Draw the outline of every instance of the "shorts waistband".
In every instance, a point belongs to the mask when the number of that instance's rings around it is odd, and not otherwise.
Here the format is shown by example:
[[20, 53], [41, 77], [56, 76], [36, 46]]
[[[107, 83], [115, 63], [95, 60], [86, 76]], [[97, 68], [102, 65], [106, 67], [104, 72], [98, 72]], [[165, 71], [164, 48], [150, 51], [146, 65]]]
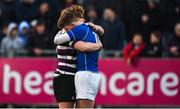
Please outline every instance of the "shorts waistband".
[[93, 71], [85, 70], [81, 70], [76, 72], [85, 72], [96, 73], [100, 73], [97, 71]]

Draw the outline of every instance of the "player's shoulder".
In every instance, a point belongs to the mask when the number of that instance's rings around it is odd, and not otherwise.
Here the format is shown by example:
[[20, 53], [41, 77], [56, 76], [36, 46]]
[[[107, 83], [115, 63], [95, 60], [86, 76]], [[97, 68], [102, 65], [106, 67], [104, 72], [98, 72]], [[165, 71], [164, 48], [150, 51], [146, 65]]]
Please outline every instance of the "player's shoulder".
[[82, 31], [80, 32], [85, 31], [88, 29], [88, 26], [84, 23], [82, 24], [81, 24], [73, 28], [72, 30], [77, 31]]

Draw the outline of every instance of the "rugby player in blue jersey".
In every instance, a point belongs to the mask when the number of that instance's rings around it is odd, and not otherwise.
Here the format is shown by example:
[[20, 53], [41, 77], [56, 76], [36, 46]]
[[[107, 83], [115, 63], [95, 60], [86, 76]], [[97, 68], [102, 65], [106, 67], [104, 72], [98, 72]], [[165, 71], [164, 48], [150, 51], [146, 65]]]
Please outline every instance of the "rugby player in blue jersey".
[[[95, 50], [97, 51], [90, 52], [86, 52], [78, 51], [77, 54], [77, 72], [75, 75], [75, 82], [76, 94], [77, 104], [77, 108], [93, 108], [94, 106], [95, 97], [96, 97], [99, 88], [100, 80], [100, 75], [98, 72], [98, 58], [99, 50]], [[59, 23], [60, 26], [68, 31], [63, 34], [57, 33], [54, 39], [54, 43], [56, 44], [60, 44], [72, 41], [74, 42], [79, 41], [95, 43], [99, 40], [98, 36], [88, 24], [86, 24], [81, 20], [77, 19], [77, 18], [73, 13], [69, 12], [62, 14], [60, 18]], [[82, 45], [76, 45], [76, 43], [72, 43], [72, 47], [80, 46]], [[66, 19], [70, 17], [72, 19]]]
[[[58, 67], [55, 74], [59, 77], [57, 77], [54, 78], [54, 83], [53, 81], [54, 87], [55, 97], [59, 103], [59, 107], [62, 108], [72, 108], [74, 99], [74, 84], [72, 83], [74, 73], [76, 67], [74, 63], [75, 61], [75, 55], [70, 52], [72, 52], [72, 48], [67, 45], [69, 43], [64, 43], [60, 45], [60, 43], [56, 43], [57, 45], [57, 51], [59, 63], [58, 62]], [[65, 29], [68, 30], [73, 28], [74, 26], [73, 25], [69, 25], [67, 22], [71, 21], [74, 16], [76, 20], [77, 21], [82, 22], [84, 21], [83, 17], [84, 15], [84, 11], [81, 7], [74, 5], [72, 7], [64, 9], [61, 14], [61, 16], [59, 20], [58, 25], [61, 28], [65, 28], [57, 34], [55, 38], [56, 40], [57, 36], [64, 34], [65, 30], [64, 32]], [[78, 41], [77, 40], [72, 43], [73, 47], [78, 50], [83, 52], [87, 52], [97, 50], [101, 48], [102, 46], [101, 41], [100, 43], [99, 39], [95, 42], [97, 43], [91, 42], [92, 43], [88, 42]], [[86, 98], [82, 98], [78, 100], [77, 105], [77, 107], [93, 107], [94, 103], [91, 99], [90, 101], [86, 96]], [[102, 27], [92, 24], [94, 23], [89, 23], [88, 26], [95, 31], [101, 35], [105, 32], [104, 31], [102, 28]], [[63, 72], [63, 75], [59, 76], [59, 72], [61, 75]], [[67, 15], [63, 17], [63, 14], [65, 14]], [[68, 58], [72, 58], [73, 59], [68, 59]], [[97, 35], [94, 33], [93, 33], [93, 34]], [[67, 56], [64, 55], [69, 55]], [[82, 105], [84, 104], [85, 106]]]

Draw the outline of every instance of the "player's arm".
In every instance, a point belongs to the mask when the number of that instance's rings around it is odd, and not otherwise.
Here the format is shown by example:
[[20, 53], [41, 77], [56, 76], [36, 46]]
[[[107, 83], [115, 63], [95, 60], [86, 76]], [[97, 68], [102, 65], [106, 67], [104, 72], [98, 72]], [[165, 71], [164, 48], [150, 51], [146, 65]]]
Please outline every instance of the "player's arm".
[[96, 51], [102, 48], [102, 44], [98, 43], [94, 43], [88, 42], [79, 41], [75, 43], [74, 48], [82, 52], [89, 52]]
[[63, 44], [63, 43], [71, 41], [70, 37], [69, 36], [66, 32], [63, 32], [63, 30], [61, 31], [59, 31], [56, 35], [54, 39], [54, 43], [57, 44]]
[[89, 52], [96, 51], [102, 48], [103, 44], [102, 46], [101, 40], [100, 42], [98, 35], [97, 38], [97, 42], [95, 43], [88, 42], [78, 41], [74, 43], [73, 47], [78, 50], [82, 52]]
[[77, 26], [78, 27], [74, 27], [73, 29], [67, 31], [63, 29], [64, 30], [59, 31], [56, 35], [54, 39], [54, 43], [57, 44], [61, 44], [71, 41], [80, 41], [81, 40], [86, 36], [87, 30], [85, 30], [81, 27]]
[[88, 25], [91, 26], [96, 33], [101, 36], [104, 34], [104, 30], [101, 26], [97, 25], [93, 24], [95, 23], [88, 22]]

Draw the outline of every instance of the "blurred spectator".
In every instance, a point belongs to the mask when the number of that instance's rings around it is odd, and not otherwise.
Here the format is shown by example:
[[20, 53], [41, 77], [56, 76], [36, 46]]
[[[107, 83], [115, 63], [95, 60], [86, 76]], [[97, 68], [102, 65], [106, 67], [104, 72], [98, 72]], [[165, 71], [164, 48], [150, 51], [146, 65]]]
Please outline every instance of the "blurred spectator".
[[161, 57], [163, 52], [163, 49], [161, 41], [161, 33], [159, 31], [155, 31], [151, 33], [150, 38], [150, 44], [147, 44], [146, 47], [146, 53], [148, 57]]
[[64, 4], [65, 1], [63, 0], [64, 1], [60, 0], [62, 1], [58, 0], [60, 1], [56, 0], [36, 0], [35, 3], [37, 6], [37, 10], [38, 10], [37, 12], [36, 19], [39, 19], [45, 22], [46, 24], [47, 29], [53, 32], [55, 31], [53, 30], [56, 26], [56, 22], [59, 17], [59, 13], [61, 9], [62, 11]]
[[1, 44], [1, 48], [3, 55], [7, 57], [11, 57], [15, 56], [18, 51], [23, 49], [23, 40], [19, 37], [18, 36], [17, 32], [18, 32], [17, 28], [18, 28], [16, 23], [10, 23], [8, 27], [7, 37], [6, 35], [5, 39], [4, 37]]
[[125, 38], [125, 28], [123, 22], [120, 20], [118, 18], [115, 12], [110, 8], [106, 8], [104, 11], [103, 20], [101, 24], [105, 31], [105, 33], [102, 37], [102, 39], [103, 45], [105, 50], [121, 50], [123, 46], [125, 41], [124, 36]]
[[0, 45], [2, 40], [7, 34], [8, 30], [8, 23], [4, 23], [0, 32]]
[[105, 2], [105, 7], [113, 8], [116, 12], [120, 18], [124, 18], [123, 17], [125, 13], [124, 14], [125, 10], [125, 1], [127, 0], [105, 0], [106, 4]]
[[16, 16], [18, 22], [20, 22], [24, 20], [28, 21], [28, 22], [34, 19], [36, 14], [35, 13], [37, 10], [37, 8], [34, 3], [35, 0], [19, 0], [21, 1], [17, 4], [16, 13], [17, 13]]
[[180, 57], [180, 23], [177, 23], [175, 27], [175, 32], [171, 37], [171, 38], [168, 43], [168, 47], [167, 47], [171, 57]]
[[1, 28], [2, 23], [6, 22], [10, 23], [9, 22], [15, 21], [15, 16], [16, 12], [15, 11], [16, 9], [15, 0], [0, 0], [0, 21], [1, 19], [0, 24], [1, 24], [0, 27]]
[[159, 5], [156, 1], [157, 0], [147, 0], [147, 8], [144, 10], [142, 11], [144, 11], [141, 17], [141, 23], [140, 23], [138, 32], [141, 32], [144, 37], [145, 38], [143, 38], [147, 45], [148, 43], [149, 45], [149, 38], [151, 31], [158, 30], [160, 30], [160, 26], [161, 22], [160, 17], [161, 15]]
[[[173, 57], [177, 57], [179, 53], [178, 43], [178, 32], [173, 29], [175, 24], [180, 21], [180, 0], [99, 0], [38, 0], [0, 0], [0, 42], [6, 36], [9, 22], [14, 22], [19, 23], [19, 35], [23, 40], [25, 48], [30, 48], [33, 52], [32, 48], [39, 48], [43, 49], [52, 48], [53, 42], [53, 36], [57, 31], [56, 24], [57, 18], [58, 20], [60, 10], [73, 4], [79, 3], [85, 8], [86, 12], [85, 18], [89, 21], [99, 25], [103, 26], [105, 30], [105, 34], [101, 38], [104, 45], [104, 56], [108, 55], [114, 57], [119, 56], [120, 52], [126, 41], [131, 41], [132, 37], [135, 33], [140, 33], [143, 37], [144, 42], [147, 46], [146, 45], [147, 56], [152, 57], [156, 57], [169, 55]], [[45, 47], [38, 45], [34, 38], [35, 36], [39, 36], [37, 29], [37, 19], [45, 23], [45, 30], [44, 34], [42, 39], [47, 41], [40, 41], [43, 42], [49, 42], [43, 46]], [[156, 30], [162, 33], [163, 37], [160, 38], [154, 30]], [[30, 39], [32, 44], [28, 44], [28, 36]], [[30, 28], [27, 22], [29, 22], [32, 24]], [[22, 23], [22, 21], [27, 21], [26, 23]]]
[[52, 13], [53, 15], [60, 11], [62, 8], [63, 10], [63, 6], [65, 1], [63, 0], [35, 0], [35, 5], [36, 3], [37, 7], [40, 7], [41, 4], [46, 3], [48, 4], [50, 9], [49, 10], [51, 11], [51, 15]]
[[98, 16], [96, 10], [92, 7], [88, 9], [87, 12], [87, 19], [90, 23], [91, 22], [95, 24], [99, 24], [100, 23], [100, 19], [99, 21]]
[[[145, 1], [139, 0], [138, 2], [140, 3], [134, 3], [138, 5], [136, 6], [135, 4], [134, 8], [131, 9], [132, 13], [133, 14], [129, 16], [131, 21], [129, 25], [130, 25], [130, 33], [133, 34], [137, 32], [142, 34], [143, 35], [143, 39], [148, 45], [149, 41], [149, 38], [151, 31], [158, 30], [160, 29], [161, 22], [160, 21], [160, 16], [161, 16], [159, 4], [155, 1], [157, 0], [149, 0]], [[131, 39], [130, 37], [129, 39]]]
[[52, 41], [48, 38], [50, 37], [48, 36], [45, 24], [43, 21], [38, 21], [36, 25], [35, 30], [32, 34], [32, 35], [29, 40], [29, 48], [32, 54], [36, 56], [41, 56], [44, 49], [49, 49], [51, 45], [50, 41]]
[[28, 44], [28, 41], [30, 33], [30, 27], [28, 22], [24, 21], [22, 21], [19, 25], [19, 35], [23, 40], [24, 47], [27, 48]]
[[102, 1], [94, 0], [84, 0], [80, 1], [82, 0], [76, 0], [81, 3], [81, 4], [85, 9], [85, 10], [89, 11], [87, 10], [90, 9], [92, 6], [94, 10], [95, 9], [99, 18], [99, 15], [101, 18], [100, 14], [101, 15], [103, 11], [106, 7], [106, 3], [108, 3], [106, 1], [108, 0], [100, 0]]
[[36, 19], [38, 19], [46, 23], [46, 28], [47, 26], [48, 30], [51, 30], [53, 25], [54, 22], [55, 24], [55, 17], [54, 17], [52, 12], [50, 11], [50, 7], [48, 3], [49, 2], [42, 2], [39, 7], [38, 9], [38, 13], [37, 14]]
[[128, 65], [132, 64], [137, 57], [142, 56], [144, 55], [144, 51], [145, 45], [143, 41], [142, 36], [139, 34], [135, 34], [132, 41], [127, 44], [123, 49], [123, 57], [124, 59]]

